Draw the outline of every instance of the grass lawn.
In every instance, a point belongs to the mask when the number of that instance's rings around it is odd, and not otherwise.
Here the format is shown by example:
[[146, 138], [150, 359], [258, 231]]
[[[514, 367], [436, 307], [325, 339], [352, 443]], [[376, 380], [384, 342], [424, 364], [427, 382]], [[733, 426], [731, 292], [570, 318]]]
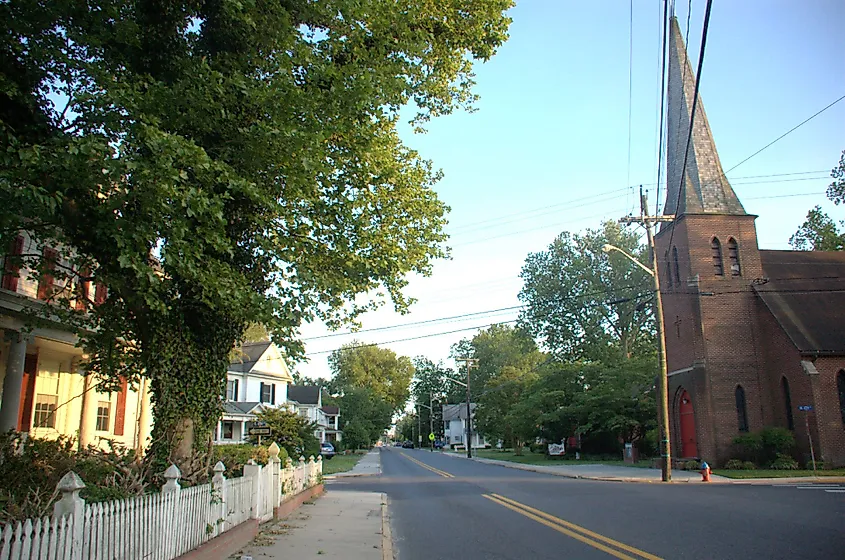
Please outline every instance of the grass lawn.
[[541, 453], [533, 453], [526, 448], [521, 456], [516, 456], [512, 450], [474, 450], [474, 455], [480, 458], [501, 460], [519, 463], [550, 466], [555, 465], [580, 465], [597, 464], [617, 466], [623, 466], [647, 468], [651, 467], [650, 461], [642, 461], [632, 465], [624, 462], [623, 460], [593, 460], [585, 458], [578, 460], [571, 458], [553, 458]]
[[[766, 470], [762, 469], [748, 470], [733, 470], [713, 469], [713, 474], [735, 479], [770, 478], [809, 477], [813, 477], [815, 473], [811, 470]], [[817, 476], [822, 477], [845, 477], [845, 469], [834, 469], [832, 470], [820, 470], [816, 471]]]
[[323, 464], [323, 475], [330, 475], [351, 470], [363, 456], [363, 453], [356, 453], [348, 455], [337, 455], [327, 461], [324, 457]]

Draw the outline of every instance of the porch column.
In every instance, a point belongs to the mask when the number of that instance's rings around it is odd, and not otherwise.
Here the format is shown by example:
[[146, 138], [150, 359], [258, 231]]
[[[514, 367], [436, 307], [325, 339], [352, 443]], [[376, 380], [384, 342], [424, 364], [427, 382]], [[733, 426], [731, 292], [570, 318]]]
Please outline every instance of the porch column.
[[10, 336], [9, 354], [7, 359], [2, 398], [0, 405], [0, 432], [4, 432], [17, 429], [18, 420], [21, 403], [21, 396], [27, 344], [26, 338], [19, 332], [7, 331]]
[[142, 378], [139, 383], [138, 392], [138, 397], [140, 400], [140, 410], [137, 422], [138, 437], [136, 451], [139, 456], [145, 453], [147, 442], [150, 437], [152, 425], [152, 421], [150, 411], [150, 397], [148, 389], [148, 379]]
[[84, 375], [84, 380], [82, 402], [80, 417], [79, 434], [79, 449], [83, 449], [94, 442], [94, 432], [96, 427], [97, 405], [97, 400], [96, 381], [93, 377], [93, 375], [82, 372]]

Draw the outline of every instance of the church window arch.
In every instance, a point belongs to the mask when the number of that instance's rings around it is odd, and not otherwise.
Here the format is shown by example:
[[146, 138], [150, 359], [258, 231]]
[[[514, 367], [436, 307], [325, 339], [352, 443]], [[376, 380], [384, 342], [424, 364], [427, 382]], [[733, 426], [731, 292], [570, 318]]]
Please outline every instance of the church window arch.
[[671, 264], [669, 260], [669, 253], [668, 249], [665, 253], [666, 271], [668, 282], [668, 286], [670, 289], [673, 288], [673, 277], [672, 273]]
[[840, 411], [842, 419], [843, 425], [845, 425], [845, 370], [840, 370], [837, 377], [837, 384], [840, 407]]
[[743, 386], [737, 385], [735, 392], [735, 398], [738, 421], [738, 428], [740, 432], [748, 432], [749, 430], [745, 392]]
[[787, 426], [789, 430], [794, 430], [794, 421], [792, 409], [791, 396], [789, 383], [785, 376], [781, 379], [781, 386], [785, 407]]
[[733, 276], [741, 276], [741, 267], [739, 258], [738, 245], [737, 241], [732, 236], [728, 241], [729, 264], [732, 277]]
[[717, 276], [723, 276], [724, 272], [723, 267], [723, 263], [721, 243], [717, 237], [713, 237], [711, 241], [711, 246], [712, 258], [714, 269], [714, 274]]
[[680, 286], [681, 284], [679, 262], [677, 247], [673, 247], [672, 251], [673, 257], [674, 271], [676, 283]]

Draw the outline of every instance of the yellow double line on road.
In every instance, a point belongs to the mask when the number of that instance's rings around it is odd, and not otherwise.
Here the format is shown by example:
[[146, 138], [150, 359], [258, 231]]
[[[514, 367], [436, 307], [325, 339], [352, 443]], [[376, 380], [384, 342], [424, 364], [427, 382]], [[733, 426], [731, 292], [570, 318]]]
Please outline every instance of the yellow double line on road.
[[622, 560], [636, 560], [641, 559], [662, 560], [658, 557], [653, 555], [559, 518], [521, 503], [497, 494], [484, 494], [483, 496], [490, 500], [568, 536]]
[[411, 457], [403, 452], [400, 454], [412, 462], [424, 468], [441, 476], [445, 478], [454, 478], [454, 475], [441, 470], [437, 469], [418, 460]]

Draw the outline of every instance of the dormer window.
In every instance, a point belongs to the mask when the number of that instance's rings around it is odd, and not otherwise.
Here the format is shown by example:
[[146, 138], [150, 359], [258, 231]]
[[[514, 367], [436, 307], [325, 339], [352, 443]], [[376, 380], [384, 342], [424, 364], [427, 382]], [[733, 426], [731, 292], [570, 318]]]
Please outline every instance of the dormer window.
[[741, 270], [739, 258], [738, 253], [738, 245], [735, 239], [731, 237], [728, 241], [729, 260], [730, 270], [732, 276], [741, 276]]
[[721, 244], [718, 238], [714, 237], [711, 242], [711, 246], [712, 258], [714, 269], [714, 274], [717, 276], [724, 276], [722, 252]]

